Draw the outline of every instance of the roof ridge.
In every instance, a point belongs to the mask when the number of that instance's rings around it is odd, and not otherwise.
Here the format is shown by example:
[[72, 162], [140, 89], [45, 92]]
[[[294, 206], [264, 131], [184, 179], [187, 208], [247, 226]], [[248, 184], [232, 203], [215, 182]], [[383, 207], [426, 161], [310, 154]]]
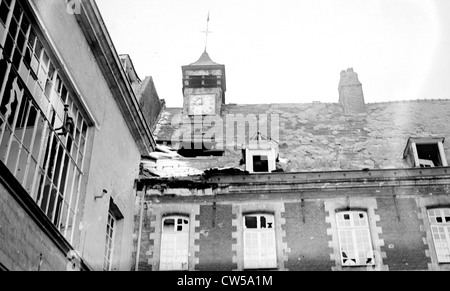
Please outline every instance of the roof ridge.
[[[339, 105], [339, 102], [320, 102], [316, 101], [316, 102], [294, 103], [232, 103], [224, 104], [224, 106], [253, 106], [258, 105], [271, 106], [275, 106], [304, 105]], [[443, 99], [424, 99], [402, 100], [397, 100], [377, 102], [366, 102], [366, 105], [379, 104], [402, 103], [422, 102], [435, 101], [441, 101], [450, 102], [450, 98], [447, 98]], [[165, 107], [168, 109], [182, 109], [182, 107]]]

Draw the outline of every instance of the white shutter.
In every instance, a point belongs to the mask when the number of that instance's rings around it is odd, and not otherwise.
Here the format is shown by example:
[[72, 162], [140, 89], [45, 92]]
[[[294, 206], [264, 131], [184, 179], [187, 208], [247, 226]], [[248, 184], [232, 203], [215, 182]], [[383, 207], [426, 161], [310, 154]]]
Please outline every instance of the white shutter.
[[[247, 228], [245, 224], [245, 216], [244, 219], [244, 230], [243, 234], [244, 246], [244, 269], [272, 269], [277, 268], [277, 262], [276, 243], [274, 219], [273, 215], [248, 215], [251, 217], [257, 217], [257, 224], [256, 228]], [[262, 217], [267, 221], [266, 225], [262, 226], [261, 221]], [[272, 228], [266, 228], [270, 222]]]
[[259, 248], [259, 236], [257, 232], [249, 231], [245, 231], [244, 234], [244, 269], [251, 269], [258, 268], [259, 264], [259, 257], [260, 253]]
[[175, 268], [173, 260], [175, 256], [176, 243], [176, 239], [177, 235], [175, 234], [168, 234], [162, 233], [161, 245], [160, 266], [160, 270], [175, 270]]
[[176, 249], [174, 258], [175, 266], [177, 270], [187, 270], [188, 268], [189, 244], [189, 233], [180, 233], [182, 234], [177, 234], [176, 243]]
[[[175, 223], [173, 229], [169, 230], [163, 230], [161, 238], [160, 265], [160, 271], [171, 270], [188, 270], [189, 244], [189, 225], [178, 224], [177, 222], [180, 218], [183, 222], [187, 220], [187, 218], [177, 217], [169, 217], [168, 219], [174, 219]], [[181, 229], [177, 229], [180, 225]]]
[[263, 231], [260, 234], [260, 248], [261, 252], [260, 256], [261, 260], [261, 267], [266, 269], [273, 268], [277, 268], [276, 242], [275, 241], [275, 233], [274, 228], [273, 230]]
[[450, 263], [450, 209], [433, 209], [428, 211], [429, 218], [431, 226], [431, 230], [435, 247], [437, 258], [440, 263]]
[[367, 213], [358, 211], [351, 211], [347, 212], [343, 212], [337, 213], [338, 236], [339, 240], [341, 260], [343, 266], [355, 266], [374, 265], [375, 261], [368, 221], [367, 217]]

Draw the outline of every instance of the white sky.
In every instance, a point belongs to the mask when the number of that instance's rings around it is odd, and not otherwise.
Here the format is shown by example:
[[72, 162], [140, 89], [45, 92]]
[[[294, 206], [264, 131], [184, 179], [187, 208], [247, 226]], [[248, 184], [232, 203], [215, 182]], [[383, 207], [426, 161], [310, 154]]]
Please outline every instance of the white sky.
[[181, 66], [196, 62], [204, 50], [207, 14], [210, 10], [209, 28], [212, 32], [209, 36], [207, 50], [212, 60], [226, 66], [227, 86], [226, 103], [250, 104], [257, 103], [279, 103], [338, 102], [338, 87], [340, 71], [352, 67], [358, 73], [368, 103], [400, 100], [423, 99], [450, 99], [450, 0], [197, 0], [96, 0], [117, 50], [119, 54], [129, 54], [141, 79], [149, 75], [153, 77], [160, 98], [165, 99], [168, 107], [182, 107], [182, 79]]

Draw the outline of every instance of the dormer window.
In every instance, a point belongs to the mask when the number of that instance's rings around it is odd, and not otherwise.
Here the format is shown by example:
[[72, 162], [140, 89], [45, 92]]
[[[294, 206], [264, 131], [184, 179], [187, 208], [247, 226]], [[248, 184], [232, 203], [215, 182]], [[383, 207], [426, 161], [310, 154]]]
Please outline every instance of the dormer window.
[[243, 162], [245, 165], [246, 170], [250, 173], [270, 173], [276, 170], [276, 163], [277, 153], [275, 149], [260, 150], [256, 149], [248, 149], [243, 150], [243, 155], [244, 157]]
[[414, 167], [426, 168], [439, 167], [447, 167], [448, 165], [445, 155], [443, 144], [445, 139], [443, 138], [410, 138], [404, 153], [404, 158]]
[[264, 136], [258, 132], [255, 136], [250, 139], [247, 148], [242, 150], [243, 154], [243, 164], [245, 164], [246, 171], [250, 173], [270, 173], [276, 170], [276, 162], [278, 155], [278, 144], [274, 141]]

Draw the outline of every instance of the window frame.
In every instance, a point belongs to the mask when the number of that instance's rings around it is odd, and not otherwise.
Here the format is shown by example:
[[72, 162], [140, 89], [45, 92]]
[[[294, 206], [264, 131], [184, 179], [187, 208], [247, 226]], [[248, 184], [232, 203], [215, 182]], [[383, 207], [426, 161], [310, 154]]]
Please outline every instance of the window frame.
[[[190, 236], [191, 220], [189, 215], [179, 214], [164, 215], [161, 220], [161, 239], [160, 243], [159, 264], [159, 271], [189, 271]], [[172, 255], [171, 260], [166, 260], [165, 252], [168, 245], [166, 242], [166, 236], [170, 236], [173, 241], [174, 239], [175, 249], [177, 249], [180, 238], [183, 240], [183, 244], [186, 244], [184, 248], [183, 261], [181, 264], [181, 268], [177, 268], [175, 267], [169, 268], [167, 264], [172, 264], [172, 266], [178, 262], [174, 259], [179, 255]], [[174, 221], [174, 226], [173, 231], [166, 231], [164, 226], [166, 220], [171, 220], [172, 218]], [[187, 227], [182, 227], [181, 231], [177, 231], [179, 224], [179, 220], [182, 220], [181, 226], [186, 225], [185, 221], [187, 221]]]
[[[269, 157], [266, 155], [252, 155], [253, 172], [256, 173], [265, 173], [269, 172]], [[254, 161], [257, 159], [258, 159], [258, 161]], [[258, 169], [256, 168], [258, 165]], [[265, 169], [267, 170], [262, 170]]]
[[[115, 263], [115, 257], [120, 256], [121, 243], [120, 240], [123, 230], [123, 221], [124, 217], [121, 211], [117, 205], [114, 201], [113, 197], [109, 197], [109, 205], [107, 218], [106, 222], [105, 233], [105, 247], [103, 259], [103, 271], [112, 271], [114, 267]], [[111, 226], [111, 221], [113, 223]]]
[[[262, 149], [252, 149], [248, 148], [246, 149], [245, 150], [245, 159], [246, 171], [253, 174], [260, 174], [271, 173], [276, 170], [276, 156], [277, 158], [276, 150], [274, 149], [260, 150]], [[254, 169], [254, 165], [253, 161], [254, 157], [258, 157], [256, 156], [267, 157], [268, 172], [255, 172]]]
[[117, 220], [113, 213], [111, 209], [108, 212], [108, 216], [107, 220], [105, 249], [103, 265], [103, 271], [111, 271], [113, 266], [114, 253], [115, 247], [115, 238], [117, 231]]
[[[430, 230], [431, 235], [434, 247], [434, 251], [436, 255], [438, 265], [439, 264], [443, 264], [450, 265], [450, 207], [437, 207], [435, 208], [430, 208], [426, 209]], [[447, 246], [447, 254], [443, 254], [438, 250], [438, 246], [445, 243], [438, 243], [436, 239], [435, 235], [443, 235], [445, 238]], [[433, 217], [439, 217], [443, 219], [443, 222], [438, 222], [437, 219], [433, 222]], [[430, 213], [436, 213], [437, 211], [441, 215], [430, 215]], [[443, 255], [447, 256], [449, 258], [443, 259], [442, 258]], [[436, 228], [439, 228], [437, 232], [436, 233]], [[443, 238], [441, 236], [440, 240]], [[447, 212], [447, 214], [444, 213]]]
[[[53, 53], [56, 49], [41, 31], [33, 9], [23, 2], [12, 0], [10, 8], [0, 41], [2, 55], [5, 75], [0, 80], [0, 104], [13, 107], [13, 111], [7, 111], [0, 113], [0, 148], [2, 161], [25, 189], [60, 233], [72, 244], [81, 219], [78, 209], [82, 194], [82, 182], [84, 175], [84, 166], [86, 162], [86, 149], [91, 141], [90, 128], [93, 124], [92, 119], [78, 93], [75, 93], [74, 84], [65, 75], [65, 71], [61, 70], [61, 60]], [[64, 119], [64, 104], [69, 104], [69, 115], [74, 119], [75, 127], [67, 136], [60, 136], [56, 129], [61, 126]], [[12, 21], [16, 27], [14, 35], [9, 34]], [[25, 138], [30, 129], [30, 145], [26, 144]], [[18, 11], [20, 16], [18, 19], [12, 15]], [[11, 49], [5, 51], [5, 44]], [[28, 65], [27, 58], [28, 51], [30, 56]], [[5, 0], [0, 2], [3, 8]]]
[[[354, 209], [352, 210], [340, 210], [336, 211], [336, 222], [340, 262], [342, 267], [362, 267], [375, 266], [376, 264], [375, 251], [373, 243], [368, 214], [365, 210]], [[365, 255], [366, 261], [368, 258], [368, 252], [371, 252], [371, 263], [360, 261], [361, 257], [359, 257], [360, 251], [366, 251], [357, 247], [361, 244], [358, 241], [358, 232], [360, 239], [364, 231], [367, 238], [368, 235], [368, 250]], [[351, 245], [354, 250], [353, 254], [355, 259], [350, 259], [348, 248], [344, 251], [343, 243], [349, 245], [348, 240], [351, 237]], [[354, 215], [364, 215], [364, 219], [365, 225], [356, 225], [354, 219]], [[349, 218], [350, 225], [340, 225], [341, 219], [340, 221], [339, 216], [344, 216], [344, 220], [347, 214]], [[344, 232], [351, 235], [344, 240], [343, 233]], [[348, 264], [353, 260], [355, 264]], [[346, 253], [346, 257], [342, 256]]]
[[[446, 157], [444, 147], [445, 138], [409, 138], [407, 145], [404, 151], [403, 157], [415, 168], [423, 168], [444, 167], [448, 167], [448, 163]], [[437, 154], [440, 160], [441, 165], [436, 165], [430, 160], [426, 160], [420, 159], [419, 155], [419, 151], [417, 146], [422, 146], [425, 145], [437, 145]]]
[[[243, 270], [267, 270], [278, 269], [278, 262], [276, 230], [276, 225], [275, 214], [271, 213], [258, 212], [256, 213], [247, 213], [242, 215], [242, 232], [243, 246], [242, 244], [243, 252]], [[247, 249], [247, 235], [252, 235], [256, 235], [258, 244], [257, 251], [258, 256], [260, 257], [258, 261], [255, 262], [253, 258], [252, 262], [256, 265], [252, 265], [249, 260]], [[270, 237], [268, 239], [272, 240], [271, 245], [272, 243], [273, 252], [272, 256], [266, 259], [265, 262], [261, 255], [264, 249], [262, 245], [262, 240], [264, 235], [269, 235]], [[246, 224], [246, 217], [256, 217], [257, 221], [256, 228], [248, 228]], [[265, 219], [266, 223], [269, 223], [266, 221], [272, 221], [273, 225], [269, 228], [267, 225], [263, 228], [261, 225], [263, 216]]]

